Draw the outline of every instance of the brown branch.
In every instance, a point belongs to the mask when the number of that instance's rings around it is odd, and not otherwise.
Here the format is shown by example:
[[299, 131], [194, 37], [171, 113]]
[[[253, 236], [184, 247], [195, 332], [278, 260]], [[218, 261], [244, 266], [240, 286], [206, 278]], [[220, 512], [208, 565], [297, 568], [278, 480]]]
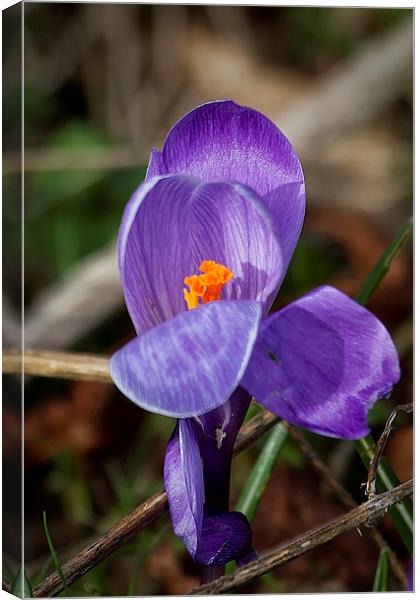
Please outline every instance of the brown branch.
[[[161, 491], [143, 503], [112, 527], [95, 541], [64, 563], [62, 567], [67, 585], [71, 585], [88, 571], [107, 557], [144, 528], [155, 520], [167, 510], [168, 506], [166, 493]], [[280, 419], [267, 412], [263, 411], [244, 425], [239, 434], [235, 445], [234, 454], [239, 453], [256, 439], [262, 435]], [[64, 589], [57, 573], [51, 573], [34, 591], [34, 597], [53, 596]]]
[[[273, 120], [282, 128], [293, 142], [300, 156], [318, 152], [320, 142], [340, 135], [344, 130], [348, 130], [377, 118], [409, 85], [412, 77], [411, 59], [412, 55], [413, 31], [412, 19], [408, 19], [381, 38], [375, 39], [365, 47], [365, 51], [356, 55], [334, 73], [330, 73], [299, 103], [294, 102], [293, 107], [275, 116]], [[24, 171], [101, 169], [106, 170], [133, 167], [147, 163], [148, 152], [143, 152], [141, 156], [136, 149], [128, 145], [96, 153], [66, 151], [53, 148], [30, 148], [25, 151]], [[12, 153], [3, 156], [3, 173], [7, 175], [21, 170], [20, 156]]]
[[[256, 439], [260, 437], [278, 422], [280, 421], [280, 418], [265, 410], [263, 410], [247, 422], [241, 429], [237, 437], [234, 450], [235, 455], [239, 453], [248, 446]], [[286, 427], [288, 426], [287, 422], [283, 422]]]
[[[331, 489], [344, 506], [349, 510], [356, 508], [357, 504], [352, 496], [340, 482], [336, 479], [327, 466], [321, 459], [308, 441], [303, 433], [295, 427], [289, 426], [289, 435], [321, 478]], [[404, 569], [396, 555], [392, 550], [383, 536], [375, 527], [368, 531], [380, 549], [388, 547], [391, 567], [394, 574], [400, 583], [404, 586], [406, 581], [406, 574]]]
[[20, 373], [23, 365], [25, 375], [35, 375], [45, 377], [51, 377], [78, 380], [112, 383], [108, 367], [108, 359], [104, 357], [92, 354], [70, 353], [62, 353], [46, 351], [28, 351], [24, 353], [22, 362], [22, 355], [16, 351], [5, 351], [3, 354], [3, 373]]
[[412, 79], [413, 21], [409, 18], [383, 35], [373, 39], [366, 44], [362, 52], [356, 54], [334, 73], [329, 72], [307, 98], [295, 103], [287, 112], [282, 112], [274, 122], [279, 123], [281, 128], [291, 140], [301, 159], [311, 153], [313, 157], [320, 150], [322, 145], [340, 137], [346, 131], [350, 131], [363, 124], [375, 119], [391, 105], [402, 91], [408, 90]]
[[[24, 354], [24, 366], [25, 374], [69, 379], [112, 383], [108, 368], [108, 359], [93, 354], [65, 353], [42, 351], [29, 351]], [[143, 504], [107, 532], [107, 540], [103, 547], [106, 557], [114, 551], [113, 541], [115, 537], [121, 537], [117, 547], [123, 543], [136, 533], [133, 524], [139, 523], [137, 531], [147, 524], [151, 512], [151, 520], [153, 520], [166, 510], [166, 496], [162, 491], [159, 495], [160, 502], [151, 502], [153, 498]], [[351, 509], [358, 505], [347, 491], [334, 477], [301, 432], [295, 428], [289, 426], [289, 434], [307, 458], [314, 469], [332, 490], [346, 508]], [[262, 411], [241, 429], [235, 445], [235, 454], [237, 454], [272, 427], [280, 419], [267, 411]], [[95, 548], [98, 542], [94, 542], [74, 558], [74, 562], [66, 564], [71, 577], [75, 575], [77, 579], [93, 566], [102, 560], [102, 554], [96, 552]], [[13, 351], [3, 353], [3, 372], [8, 373], [19, 373], [22, 369], [22, 359], [20, 353]], [[391, 552], [390, 559], [394, 574], [401, 582], [405, 580], [405, 574], [395, 554]], [[371, 534], [381, 549], [387, 542], [377, 530], [372, 530]], [[91, 566], [89, 562], [93, 555], [95, 561]], [[390, 420], [389, 429], [396, 415]], [[406, 405], [399, 410], [406, 410]]]
[[264, 554], [260, 558], [237, 570], [232, 574], [224, 576], [210, 583], [194, 589], [190, 594], [197, 595], [220, 594], [238, 587], [264, 574], [341, 535], [383, 516], [392, 506], [413, 493], [413, 481], [409, 480], [392, 490], [375, 497], [342, 516], [307, 532], [290, 543], [279, 547]]
[[[127, 515], [96, 540], [62, 565], [62, 569], [67, 585], [70, 585], [111, 554], [123, 544], [165, 512], [168, 507], [166, 493], [161, 491], [144, 502], [133, 511]], [[33, 591], [34, 597], [52, 596], [62, 591], [63, 587], [58, 574], [53, 572]]]
[[[46, 377], [55, 377], [74, 380], [80, 380], [112, 383], [108, 367], [108, 359], [97, 355], [74, 353], [64, 353], [45, 351], [26, 351], [23, 358], [25, 374]], [[266, 411], [262, 411], [248, 422], [239, 433], [235, 447], [235, 453], [239, 452], [279, 421], [278, 417]], [[3, 373], [20, 373], [22, 369], [22, 361], [21, 354], [16, 351], [4, 351], [3, 356]]]
[[393, 428], [393, 424], [399, 412], [411, 413], [413, 409], [412, 403], [402, 405], [398, 405], [391, 413], [387, 420], [383, 431], [377, 444], [377, 450], [371, 462], [368, 473], [366, 487], [366, 493], [369, 499], [375, 495], [376, 491], [375, 485], [377, 472], [380, 461], [382, 457], [388, 440]]
[[[25, 162], [24, 166], [25, 172], [55, 171], [59, 170], [70, 171], [101, 170], [105, 172], [114, 169], [134, 168], [139, 169], [139, 165], [147, 164], [148, 156], [146, 152], [141, 155], [131, 146], [114, 147], [110, 150], [92, 151], [70, 150], [62, 150], [54, 148], [30, 148], [25, 151]], [[21, 167], [20, 154], [11, 152], [4, 157], [4, 174], [8, 175], [18, 172]]]
[[51, 350], [61, 350], [72, 345], [121, 308], [124, 302], [122, 289], [118, 271], [116, 252], [116, 242], [112, 241], [105, 246], [81, 259], [64, 278], [43, 289], [25, 312], [25, 348], [47, 348]]

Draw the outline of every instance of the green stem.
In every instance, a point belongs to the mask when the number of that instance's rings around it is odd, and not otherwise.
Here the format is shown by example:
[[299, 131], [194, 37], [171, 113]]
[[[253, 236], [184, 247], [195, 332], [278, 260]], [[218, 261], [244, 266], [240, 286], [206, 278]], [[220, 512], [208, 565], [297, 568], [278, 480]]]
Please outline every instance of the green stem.
[[[284, 443], [287, 438], [287, 428], [281, 423], [277, 423], [269, 435], [257, 460], [245, 484], [238, 501], [235, 510], [243, 513], [251, 524], [255, 515], [260, 501]], [[232, 561], [226, 565], [226, 573], [232, 573], [235, 569], [235, 562]]]
[[389, 591], [389, 560], [390, 552], [388, 547], [381, 548], [381, 550], [377, 564], [377, 567], [372, 592], [384, 592]]
[[56, 552], [52, 539], [48, 528], [47, 521], [46, 511], [43, 511], [43, 519], [44, 529], [51, 556], [63, 586], [65, 595], [69, 597], [69, 592], [65, 578], [60, 561]]
[[246, 483], [236, 506], [236, 510], [243, 513], [247, 517], [249, 522], [252, 522], [258, 506], [283, 445], [287, 437], [287, 429], [282, 423], [278, 423], [273, 429], [268, 438], [256, 462]]
[[398, 253], [411, 232], [413, 221], [412, 216], [403, 227], [399, 230], [394, 238], [375, 265], [369, 274], [362, 287], [355, 298], [357, 302], [364, 306], [365, 306], [384, 277], [389, 270], [393, 260]]

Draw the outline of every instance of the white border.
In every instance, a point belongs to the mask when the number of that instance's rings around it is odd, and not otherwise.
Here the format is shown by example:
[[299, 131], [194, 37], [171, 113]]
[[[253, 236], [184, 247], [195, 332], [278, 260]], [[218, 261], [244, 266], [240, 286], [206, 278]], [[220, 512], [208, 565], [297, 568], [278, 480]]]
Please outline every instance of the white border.
[[[380, 8], [415, 9], [415, 2], [409, 2], [384, 0], [380, 2], [372, 0], [356, 1], [342, 0], [339, 4], [326, 1], [310, 2], [300, 0], [299, 2], [289, 1], [285, 2], [236, 0], [225, 1], [221, 0], [214, 0], [210, 2], [205, 2], [194, 0], [184, 0], [180, 1], [170, 0], [162, 0], [158, 1], [146, 0], [142, 2], [129, 1], [121, 2], [109, 0], [90, 0], [90, 3], [108, 3], [117, 4], [121, 3], [132, 4], [154, 4], [169, 5], [173, 4], [196, 5], [205, 5], [256, 6], [301, 7], [343, 7], [366, 8]], [[309, 597], [315, 600], [325, 599], [325, 594], [294, 594], [293, 597]], [[0, 0], [0, 5], [2, 10], [14, 5], [16, 1]], [[414, 236], [415, 262], [415, 281], [419, 268], [417, 259], [417, 244]], [[403, 597], [403, 593], [387, 593], [385, 598], [390, 599]], [[413, 65], [419, 65], [418, 44], [415, 44], [414, 53], [415, 60]], [[415, 445], [415, 476], [417, 476], [419, 462], [417, 458], [418, 445]], [[414, 364], [415, 372], [420, 372], [420, 361], [415, 353], [415, 360]], [[248, 598], [253, 596], [236, 595], [224, 595], [224, 598], [230, 598], [234, 600], [244, 597]], [[353, 597], [353, 594], [340, 594], [340, 599], [349, 600]], [[261, 598], [277, 600], [279, 596], [266, 594]], [[13, 596], [1, 590], [0, 598], [13, 598]], [[414, 86], [414, 108], [416, 108], [418, 95]], [[419, 159], [415, 152], [415, 174], [419, 165]], [[44, 0], [44, 2], [55, 3], [63, 2], [66, 0]], [[415, 140], [417, 138], [417, 122], [415, 118], [414, 123]], [[417, 179], [415, 176], [414, 185], [414, 198], [417, 190]], [[22, 124], [23, 126], [23, 85], [22, 87]], [[418, 548], [417, 540], [415, 537], [415, 554], [417, 554]], [[22, 148], [24, 141], [24, 131], [22, 126]], [[24, 486], [23, 475], [23, 463], [22, 466], [22, 491]], [[22, 273], [24, 266], [24, 257], [22, 252]], [[24, 69], [22, 54], [22, 78]], [[417, 307], [417, 294], [415, 300], [415, 310]], [[23, 192], [22, 194], [22, 216], [23, 214]], [[24, 233], [22, 220], [22, 240]], [[417, 333], [417, 323], [415, 323], [415, 333]], [[22, 301], [23, 299], [24, 291], [22, 286]], [[24, 334], [22, 328], [22, 345]], [[36, 0], [25, 0], [31, 3]], [[22, 539], [24, 529], [22, 523]], [[24, 42], [22, 33], [22, 46]], [[77, 2], [85, 0], [73, 0]], [[414, 20], [414, 32], [415, 30], [415, 18]], [[23, 179], [22, 181], [22, 193], [23, 191]], [[23, 440], [23, 429], [22, 431], [22, 442]], [[414, 82], [417, 84], [417, 77]]]

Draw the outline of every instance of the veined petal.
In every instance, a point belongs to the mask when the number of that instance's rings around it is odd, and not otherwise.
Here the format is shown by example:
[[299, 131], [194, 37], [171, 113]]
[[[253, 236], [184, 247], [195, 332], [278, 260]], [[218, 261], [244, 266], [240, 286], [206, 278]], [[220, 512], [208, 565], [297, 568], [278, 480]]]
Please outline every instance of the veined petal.
[[367, 414], [369, 409], [377, 399], [388, 394], [400, 376], [398, 357], [395, 347], [386, 329], [373, 314], [336, 289], [326, 286], [317, 289], [269, 317], [262, 325], [247, 371], [241, 383], [264, 407], [294, 424], [324, 435], [348, 439], [356, 439], [368, 434]]
[[160, 177], [141, 184], [126, 206], [120, 228], [118, 242], [118, 261], [126, 305], [138, 334], [142, 333], [185, 310], [185, 303], [183, 293], [183, 278], [190, 274], [193, 267], [189, 245], [186, 241], [189, 201], [192, 193], [199, 183], [195, 178], [186, 177]]
[[251, 552], [251, 531], [246, 517], [239, 512], [217, 511], [204, 505], [204, 485], [202, 460], [193, 419], [180, 419], [168, 443], [164, 468], [165, 489], [167, 493], [174, 532], [184, 543], [193, 559], [202, 564], [209, 566], [223, 565], [232, 560], [240, 560]]
[[201, 184], [198, 180], [188, 176], [177, 175], [157, 178], [141, 185], [127, 205], [120, 230], [118, 246], [119, 265], [126, 303], [138, 335], [188, 309], [183, 294], [185, 277], [197, 273], [202, 260], [212, 260], [228, 267], [234, 274], [234, 279], [226, 285], [221, 297], [227, 299], [250, 299], [264, 302], [275, 293], [283, 274], [283, 262], [279, 243], [271, 217], [258, 198], [248, 187], [227, 183]]
[[204, 497], [204, 488], [202, 464], [194, 427], [188, 419], [181, 419], [177, 424], [173, 433], [168, 443], [164, 467], [165, 488], [167, 493], [173, 527], [175, 534], [182, 539], [190, 554], [195, 557], [197, 551], [202, 529]]
[[115, 383], [122, 393], [139, 406], [156, 413], [180, 418], [195, 416], [211, 411], [225, 402], [237, 386], [246, 368], [257, 334], [261, 316], [261, 307], [259, 303], [250, 301], [222, 301], [202, 305], [191, 311], [187, 311], [132, 340], [110, 358], [110, 372]]
[[284, 275], [301, 231], [305, 209], [305, 188], [302, 167], [293, 147], [276, 125], [258, 111], [239, 105], [230, 100], [221, 100], [201, 105], [180, 119], [171, 129], [164, 143], [162, 151], [154, 148], [151, 154], [146, 178], [171, 173], [179, 173], [193, 175], [206, 182], [225, 181], [236, 182], [251, 187], [261, 198], [262, 202], [272, 215], [283, 253], [283, 271]]
[[[218, 408], [195, 419], [199, 443], [202, 450], [202, 454], [205, 455], [208, 448], [209, 455], [213, 454], [220, 455], [231, 456], [237, 435], [241, 427], [251, 401], [249, 394], [243, 389], [238, 387], [227, 401]], [[218, 437], [217, 431], [225, 435]]]
[[165, 141], [161, 153], [154, 148], [150, 161], [146, 178], [169, 173], [180, 173], [193, 175], [206, 182], [221, 181], [230, 181], [248, 185], [262, 197], [283, 183], [303, 182], [301, 165], [291, 144], [276, 126], [266, 117], [257, 111], [237, 104], [231, 100], [220, 100], [201, 105], [184, 116], [171, 129]]
[[270, 216], [252, 190], [239, 184], [219, 183], [202, 184], [195, 190], [191, 207], [190, 231], [192, 252], [197, 270], [200, 263], [208, 257], [228, 267], [235, 276], [222, 292], [222, 299], [253, 299], [264, 303], [276, 292], [284, 272], [282, 255], [278, 238], [274, 232], [274, 224]]
[[231, 462], [234, 445], [251, 400], [250, 395], [238, 386], [231, 397], [224, 404], [210, 412], [194, 418], [194, 423], [203, 463], [205, 481], [206, 501], [212, 508], [223, 511], [227, 510], [229, 503], [229, 497]]
[[[280, 245], [283, 261], [282, 276], [278, 284], [280, 286], [286, 273], [301, 232], [304, 220], [306, 203], [305, 186], [303, 182], [290, 183], [279, 186], [267, 194], [263, 199], [264, 203], [271, 215], [275, 226], [275, 231]], [[271, 299], [274, 300], [274, 294]]]
[[239, 560], [251, 551], [252, 536], [250, 527], [245, 515], [239, 512], [211, 512], [205, 511], [199, 543], [198, 550], [195, 557], [196, 561], [207, 566], [214, 566], [223, 565], [233, 560]]

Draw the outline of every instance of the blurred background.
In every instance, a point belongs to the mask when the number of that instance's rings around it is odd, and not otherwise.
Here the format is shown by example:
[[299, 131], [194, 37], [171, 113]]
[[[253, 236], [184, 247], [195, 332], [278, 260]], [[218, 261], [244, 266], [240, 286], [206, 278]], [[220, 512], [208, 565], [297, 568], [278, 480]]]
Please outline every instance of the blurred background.
[[[385, 9], [244, 7], [46, 3], [25, 3], [25, 347], [110, 354], [133, 336], [133, 328], [123, 303], [115, 257], [115, 242], [123, 207], [144, 176], [151, 146], [160, 146], [170, 126], [187, 111], [208, 100], [227, 97], [262, 111], [286, 133], [301, 157], [307, 185], [307, 218], [291, 267], [276, 302], [276, 309], [318, 285], [329, 283], [354, 296], [377, 258], [412, 211], [412, 11]], [[25, 388], [25, 558], [27, 574], [34, 586], [53, 568], [42, 523], [42, 511], [46, 511], [51, 535], [62, 562], [161, 487], [165, 446], [174, 422], [137, 409], [111, 385], [28, 377]], [[198, 571], [172, 533], [167, 514], [70, 587], [72, 596], [182, 594], [198, 584]], [[261, 552], [342, 513], [343, 509], [322, 484], [293, 443], [287, 441], [253, 524], [255, 547]], [[240, 590], [245, 593], [371, 591], [378, 551], [370, 537], [351, 532], [307, 554]], [[18, 348], [20, 285], [20, 194], [19, 109], [20, 70], [14, 46], [19, 34], [10, 29], [3, 53], [7, 113], [3, 133], [8, 148], [3, 158], [3, 222], [7, 255], [4, 259], [3, 348]], [[379, 401], [369, 417], [376, 438], [393, 406], [412, 401], [412, 252], [408, 243], [368, 305], [389, 327], [400, 353], [403, 376], [391, 399]], [[361, 501], [366, 474], [350, 443], [311, 436], [311, 441], [339, 480]], [[386, 453], [402, 481], [412, 476], [412, 425], [408, 415], [399, 418]], [[5, 399], [5, 462], [19, 466], [19, 408]], [[265, 438], [234, 459], [232, 497], [236, 500]], [[11, 579], [18, 568], [19, 550], [14, 543], [18, 512], [4, 523], [6, 544], [4, 574]], [[387, 519], [382, 531], [405, 566], [409, 558]], [[9, 375], [4, 390], [16, 389], [16, 381]]]

